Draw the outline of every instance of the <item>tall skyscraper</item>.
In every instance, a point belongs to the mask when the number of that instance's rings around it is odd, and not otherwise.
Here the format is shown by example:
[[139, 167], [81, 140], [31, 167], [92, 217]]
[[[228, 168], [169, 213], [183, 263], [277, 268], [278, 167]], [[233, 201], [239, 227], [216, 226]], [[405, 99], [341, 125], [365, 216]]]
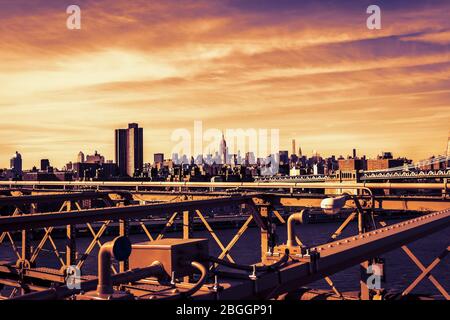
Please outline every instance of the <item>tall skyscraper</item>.
[[140, 175], [143, 170], [143, 128], [139, 128], [137, 123], [130, 123], [127, 129], [115, 129], [115, 159], [121, 176], [129, 176], [131, 177]]
[[224, 164], [227, 164], [228, 152], [228, 150], [224, 136], [223, 132], [222, 134], [222, 139], [219, 148], [219, 153], [221, 158], [221, 162]]
[[296, 144], [295, 139], [292, 139], [292, 155], [296, 155]]
[[50, 163], [48, 159], [41, 159], [40, 167], [41, 171], [47, 171], [50, 166]]
[[13, 172], [17, 175], [22, 175], [22, 159], [21, 154], [16, 151], [15, 155], [10, 159], [10, 167]]

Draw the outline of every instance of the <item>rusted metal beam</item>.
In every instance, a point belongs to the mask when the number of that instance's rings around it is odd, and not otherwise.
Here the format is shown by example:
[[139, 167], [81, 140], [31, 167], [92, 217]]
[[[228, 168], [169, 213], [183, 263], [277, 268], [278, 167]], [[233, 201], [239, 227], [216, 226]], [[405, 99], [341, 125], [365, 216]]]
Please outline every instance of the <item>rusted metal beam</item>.
[[251, 196], [238, 196], [234, 197], [225, 197], [213, 199], [177, 202], [147, 205], [133, 205], [122, 207], [118, 207], [72, 211], [61, 213], [43, 213], [25, 216], [5, 217], [0, 217], [0, 232], [22, 230], [24, 226], [31, 229], [53, 226], [59, 226], [71, 224], [80, 224], [98, 221], [139, 218], [151, 216], [165, 216], [168, 212], [194, 210], [204, 208], [213, 208], [234, 203], [246, 203], [254, 197]]
[[[434, 213], [386, 227], [374, 230], [358, 235], [316, 247], [320, 255], [316, 271], [311, 274], [310, 262], [300, 259], [280, 268], [277, 272], [269, 272], [258, 276], [255, 281], [239, 279], [229, 280], [221, 282], [223, 289], [220, 293], [220, 298], [225, 300], [230, 299], [272, 298], [284, 293], [292, 291], [307, 284], [340, 271], [378, 255], [388, 252], [405, 244], [443, 229], [450, 225], [450, 209]], [[199, 294], [195, 298], [202, 299], [215, 299], [215, 293], [209, 294]]]
[[[412, 282], [410, 286], [403, 291], [402, 295], [408, 295], [425, 277], [430, 274], [431, 271], [447, 256], [450, 251], [450, 246], [448, 246], [437, 258], [433, 260], [433, 261], [428, 267], [424, 269], [420, 275]], [[449, 295], [445, 294], [446, 299], [448, 300]]]
[[165, 188], [169, 187], [186, 188], [232, 188], [255, 189], [280, 189], [278, 188], [293, 189], [361, 189], [365, 188], [374, 189], [442, 189], [446, 188], [445, 183], [437, 183], [433, 182], [427, 183], [389, 183], [391, 182], [377, 183], [343, 182], [342, 183], [332, 182], [213, 182], [147, 182], [103, 181], [68, 181], [64, 182], [54, 181], [0, 181], [0, 185], [7, 186], [11, 188], [18, 186], [57, 186], [66, 187], [70, 186], [97, 187], [148, 187]]
[[63, 201], [76, 200], [88, 199], [99, 198], [103, 198], [108, 196], [110, 192], [98, 191], [75, 192], [63, 193], [58, 193], [56, 189], [54, 194], [32, 195], [12, 196], [0, 197], [0, 206], [7, 205], [17, 205], [37, 203], [51, 203]]

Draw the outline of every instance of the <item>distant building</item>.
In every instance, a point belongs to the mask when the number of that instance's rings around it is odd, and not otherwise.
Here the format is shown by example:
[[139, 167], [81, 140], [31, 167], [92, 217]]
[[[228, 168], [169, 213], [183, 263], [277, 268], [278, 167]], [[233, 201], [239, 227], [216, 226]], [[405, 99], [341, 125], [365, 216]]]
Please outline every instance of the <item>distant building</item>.
[[283, 175], [289, 175], [289, 168], [290, 170], [289, 163], [289, 152], [287, 151], [279, 151], [279, 173]]
[[154, 161], [155, 165], [157, 163], [163, 163], [164, 161], [164, 154], [162, 153], [155, 153], [154, 156]]
[[279, 155], [280, 165], [289, 164], [289, 156], [288, 151], [279, 151]]
[[70, 163], [66, 164], [66, 169], [71, 173], [74, 180], [110, 180], [118, 175], [118, 169], [116, 164], [109, 161], [104, 163], [95, 162], [87, 163], [89, 162], [80, 163], [82, 162]]
[[95, 155], [87, 155], [85, 161], [78, 161], [81, 163], [94, 163], [101, 164], [105, 163], [105, 159], [104, 156], [100, 155], [96, 150], [94, 154]]
[[53, 172], [34, 171], [30, 171], [28, 172], [24, 172], [23, 177], [23, 181], [71, 181], [72, 179], [72, 173], [70, 172], [65, 171], [57, 172], [59, 171]]
[[77, 162], [82, 163], [86, 162], [85, 161], [85, 157], [83, 152], [81, 151], [80, 151], [77, 158]]
[[226, 164], [227, 164], [228, 156], [228, 150], [226, 142], [223, 133], [222, 135], [222, 139], [219, 148], [219, 152], [221, 159], [221, 163]]
[[391, 152], [383, 152], [381, 156], [380, 157], [379, 155], [377, 159], [368, 159], [367, 162], [367, 170], [370, 171], [377, 171], [384, 170], [392, 168], [400, 167], [405, 166], [403, 165], [409, 161], [406, 159], [393, 159], [393, 156]]
[[22, 159], [21, 154], [16, 151], [15, 155], [10, 159], [10, 167], [13, 174], [17, 176], [21, 176], [23, 171], [22, 170]]
[[246, 152], [245, 157], [244, 163], [247, 167], [248, 166], [256, 164], [256, 158], [254, 152]]
[[48, 159], [41, 159], [40, 164], [40, 170], [43, 171], [47, 171], [50, 166], [50, 163]]
[[143, 171], [143, 128], [139, 128], [137, 123], [130, 123], [127, 129], [116, 129], [115, 134], [115, 152], [116, 162], [118, 166], [120, 175], [123, 176], [139, 176]]
[[338, 160], [338, 164], [339, 170], [344, 171], [362, 170], [366, 170], [367, 166], [367, 162], [362, 159], [356, 159], [353, 158], [349, 159], [340, 159]]

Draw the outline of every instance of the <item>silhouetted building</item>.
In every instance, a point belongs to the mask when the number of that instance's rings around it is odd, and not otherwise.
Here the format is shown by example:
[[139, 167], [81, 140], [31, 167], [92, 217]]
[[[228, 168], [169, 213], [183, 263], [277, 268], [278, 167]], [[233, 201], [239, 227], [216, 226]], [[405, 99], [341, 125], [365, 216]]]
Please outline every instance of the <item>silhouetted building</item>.
[[118, 169], [116, 164], [111, 162], [97, 163], [99, 162], [93, 163], [84, 162], [84, 163], [77, 162], [75, 163], [68, 163], [66, 166], [67, 170], [71, 172], [74, 180], [110, 180], [118, 175]]
[[59, 171], [53, 172], [31, 171], [29, 172], [24, 172], [23, 176], [23, 180], [26, 181], [71, 181], [72, 179], [72, 174], [71, 172], [63, 171], [57, 172]]
[[82, 163], [86, 162], [85, 161], [85, 157], [83, 152], [81, 151], [80, 151], [77, 158], [77, 162]]
[[50, 163], [48, 159], [41, 159], [40, 164], [40, 170], [43, 171], [47, 171], [50, 166]]
[[279, 173], [283, 175], [289, 175], [289, 152], [287, 151], [279, 151]]
[[121, 176], [139, 176], [143, 171], [143, 129], [138, 127], [137, 123], [130, 123], [127, 129], [116, 129], [115, 134], [115, 152], [116, 162]]
[[17, 176], [21, 176], [22, 174], [22, 159], [21, 154], [16, 151], [15, 155], [10, 159], [10, 167], [12, 172]]
[[289, 158], [288, 151], [280, 151], [279, 154], [280, 165], [287, 164], [289, 163]]
[[87, 155], [85, 161], [80, 161], [80, 163], [84, 163], [82, 162], [89, 163], [94, 163], [101, 164], [105, 163], [105, 159], [104, 156], [100, 155], [96, 150], [94, 154], [95, 155]]
[[228, 156], [228, 150], [227, 146], [223, 133], [222, 134], [222, 139], [219, 147], [219, 151], [221, 159], [221, 163], [226, 164], [227, 164]]
[[155, 165], [157, 163], [163, 163], [164, 161], [164, 154], [162, 153], [155, 153], [154, 156], [154, 161]]

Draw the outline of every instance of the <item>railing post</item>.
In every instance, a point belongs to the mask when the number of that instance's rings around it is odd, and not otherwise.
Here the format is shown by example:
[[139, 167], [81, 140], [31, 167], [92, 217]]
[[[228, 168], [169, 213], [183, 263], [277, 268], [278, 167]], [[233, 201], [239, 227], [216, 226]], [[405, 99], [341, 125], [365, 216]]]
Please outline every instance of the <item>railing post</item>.
[[183, 211], [183, 239], [190, 239], [192, 236], [192, 226], [193, 218], [189, 211]]
[[[370, 292], [369, 288], [367, 284], [367, 278], [368, 280], [367, 272], [370, 262], [367, 260], [360, 264], [360, 269], [361, 273], [360, 278], [360, 300], [370, 300]], [[354, 195], [353, 199], [355, 203], [358, 213], [358, 233], [361, 234], [367, 232], [370, 228], [368, 221], [368, 214], [366, 210], [361, 206], [358, 198]]]
[[274, 228], [274, 224], [272, 222], [272, 218], [270, 209], [268, 205], [258, 206], [260, 216], [262, 220], [265, 227], [260, 229], [261, 235], [261, 259], [264, 264], [266, 261], [267, 253], [273, 252], [273, 248], [276, 244], [276, 236]]
[[[76, 226], [74, 225], [67, 225], [66, 228], [66, 268], [70, 266], [75, 264], [76, 256]], [[67, 201], [66, 204], [66, 211], [71, 211], [71, 201]]]
[[[193, 218], [193, 216], [189, 210], [187, 211], [183, 211], [183, 239], [188, 239], [192, 238]], [[182, 278], [184, 282], [190, 282], [191, 278], [190, 276], [186, 276]]]
[[[23, 229], [22, 232], [21, 259], [23, 263], [28, 262], [30, 261], [31, 257], [30, 235], [29, 231], [30, 232], [32, 230]], [[30, 214], [34, 214], [36, 211], [36, 205], [37, 204], [34, 203], [30, 204]]]

